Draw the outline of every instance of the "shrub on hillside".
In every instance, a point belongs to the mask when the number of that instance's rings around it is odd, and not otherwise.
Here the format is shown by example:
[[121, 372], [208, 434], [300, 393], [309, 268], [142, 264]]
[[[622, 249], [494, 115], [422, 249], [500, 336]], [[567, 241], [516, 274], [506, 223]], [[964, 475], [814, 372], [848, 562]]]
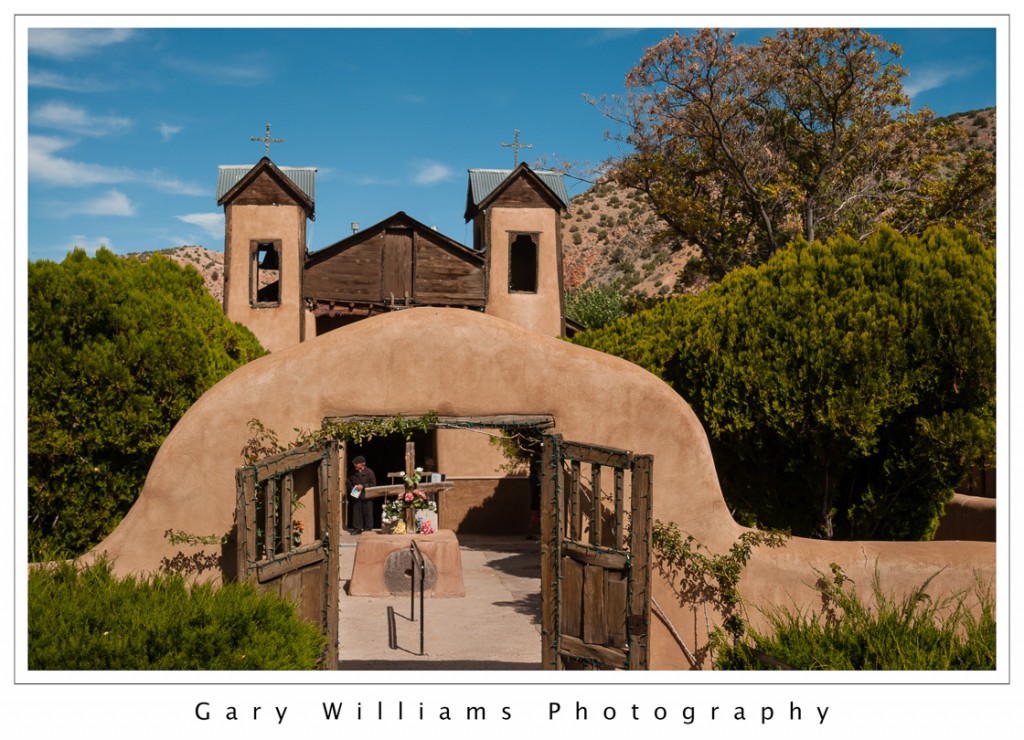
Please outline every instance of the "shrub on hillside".
[[157, 449], [178, 419], [203, 392], [234, 369], [264, 353], [252, 332], [225, 319], [221, 306], [208, 294], [198, 273], [157, 255], [145, 262], [121, 258], [101, 249], [94, 259], [78, 249], [60, 263], [41, 261], [29, 263], [28, 318], [29, 547], [33, 559], [43, 550], [79, 555], [109, 533], [135, 501]]
[[668, 381], [690, 404], [707, 429], [726, 500], [742, 520], [807, 536], [858, 539], [930, 539], [947, 500], [972, 467], [991, 461], [995, 437], [995, 250], [963, 229], [932, 228], [920, 238], [904, 237], [887, 229], [861, 242], [840, 236], [823, 243], [795, 242], [758, 268], [740, 269], [702, 294], [672, 299], [600, 331], [578, 334], [574, 341], [632, 360]]
[[589, 329], [596, 329], [604, 326], [626, 315], [626, 300], [620, 292], [609, 287], [582, 286], [567, 292], [565, 303], [565, 311], [567, 316]]
[[300, 620], [293, 605], [271, 594], [261, 593], [252, 583], [228, 583], [216, 589], [207, 584], [189, 586], [180, 575], [158, 576], [143, 580], [114, 578], [105, 562], [81, 569], [72, 563], [51, 564], [32, 571], [28, 580], [28, 667], [33, 670], [316, 670], [326, 643], [317, 628]]

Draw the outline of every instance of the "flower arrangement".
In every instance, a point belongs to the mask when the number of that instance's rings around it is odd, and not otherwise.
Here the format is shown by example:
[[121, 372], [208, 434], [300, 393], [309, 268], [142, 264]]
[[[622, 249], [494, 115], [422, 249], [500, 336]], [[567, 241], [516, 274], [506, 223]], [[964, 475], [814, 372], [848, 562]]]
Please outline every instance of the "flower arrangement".
[[[382, 524], [385, 530], [389, 530], [396, 533], [404, 533], [404, 501], [401, 497], [394, 500], [385, 500], [382, 509]], [[402, 532], [397, 532], [396, 527], [400, 522], [402, 525]]]
[[382, 524], [393, 533], [399, 534], [407, 532], [406, 518], [407, 512], [412, 512], [409, 522], [416, 522], [416, 533], [429, 534], [434, 532], [433, 526], [429, 520], [420, 519], [415, 516], [415, 512], [419, 510], [437, 511], [437, 503], [430, 500], [426, 494], [418, 488], [423, 472], [422, 468], [417, 467], [409, 476], [403, 470], [399, 475], [403, 477], [405, 490], [393, 500], [386, 500], [382, 508]]

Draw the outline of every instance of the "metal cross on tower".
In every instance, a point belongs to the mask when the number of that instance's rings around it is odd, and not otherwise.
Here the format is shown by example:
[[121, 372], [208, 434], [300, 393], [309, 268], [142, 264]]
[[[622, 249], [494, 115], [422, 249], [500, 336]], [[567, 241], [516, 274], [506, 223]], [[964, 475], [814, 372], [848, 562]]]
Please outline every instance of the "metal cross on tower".
[[271, 123], [266, 123], [266, 132], [264, 137], [251, 137], [250, 140], [255, 142], [259, 142], [261, 141], [265, 143], [265, 156], [269, 158], [269, 149], [270, 143], [282, 143], [286, 140], [279, 138], [271, 138], [270, 133]]
[[501, 146], [512, 148], [514, 152], [514, 166], [518, 166], [518, 155], [520, 149], [528, 149], [532, 148], [532, 145], [519, 143], [519, 130], [515, 128], [514, 132], [515, 134], [514, 143], [511, 144], [507, 143], [502, 143]]

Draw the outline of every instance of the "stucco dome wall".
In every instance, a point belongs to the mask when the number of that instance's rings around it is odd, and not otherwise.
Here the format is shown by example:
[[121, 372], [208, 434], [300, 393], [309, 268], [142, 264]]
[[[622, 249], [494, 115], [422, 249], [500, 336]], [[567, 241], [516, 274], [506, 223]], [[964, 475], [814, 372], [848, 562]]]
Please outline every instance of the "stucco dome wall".
[[[317, 428], [324, 417], [364, 414], [417, 416], [433, 410], [441, 415], [552, 414], [558, 431], [568, 439], [654, 454], [654, 518], [673, 522], [717, 553], [725, 553], [744, 529], [734, 522], [724, 504], [705, 432], [685, 401], [655, 376], [624, 360], [534, 333], [500, 319], [460, 309], [419, 308], [396, 312], [365, 320], [252, 362], [228, 376], [202, 396], [177, 424], [156, 456], [139, 499], [117, 529], [92, 552], [113, 556], [117, 572], [150, 572], [183, 548], [170, 545], [164, 535], [169, 528], [199, 535], [227, 533], [231, 529], [235, 502], [234, 469], [242, 464], [241, 451], [250, 435], [247, 422], [256, 417], [287, 441], [295, 428]], [[944, 565], [943, 588], [963, 588], [973, 584], [973, 572], [994, 573], [995, 547], [989, 543], [833, 543], [793, 539], [781, 550], [757, 550], [742, 579], [741, 592], [755, 606], [776, 603], [815, 606], [812, 567], [827, 572], [831, 562], [837, 562], [859, 583], [868, 584], [876, 561], [894, 589], [917, 585]], [[707, 638], [702, 614], [680, 605], [669, 582], [655, 572], [654, 596], [692, 651]], [[667, 630], [655, 619], [652, 631], [653, 668], [684, 668], [686, 661]]]

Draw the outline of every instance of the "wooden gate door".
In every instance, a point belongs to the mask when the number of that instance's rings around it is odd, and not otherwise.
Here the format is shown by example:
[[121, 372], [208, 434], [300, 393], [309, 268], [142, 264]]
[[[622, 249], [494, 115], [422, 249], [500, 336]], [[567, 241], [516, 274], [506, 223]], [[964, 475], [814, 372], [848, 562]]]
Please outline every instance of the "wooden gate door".
[[559, 435], [545, 435], [542, 462], [542, 662], [545, 669], [645, 669], [649, 668], [648, 635], [650, 612], [650, 553], [652, 456], [566, 441]]
[[340, 472], [344, 469], [338, 442], [328, 441], [295, 449], [238, 469], [236, 473], [237, 495], [236, 518], [238, 578], [254, 580], [263, 588], [295, 601], [303, 619], [319, 626], [329, 640], [322, 667], [333, 670], [337, 664], [339, 590], [339, 566], [337, 538], [340, 530]]

